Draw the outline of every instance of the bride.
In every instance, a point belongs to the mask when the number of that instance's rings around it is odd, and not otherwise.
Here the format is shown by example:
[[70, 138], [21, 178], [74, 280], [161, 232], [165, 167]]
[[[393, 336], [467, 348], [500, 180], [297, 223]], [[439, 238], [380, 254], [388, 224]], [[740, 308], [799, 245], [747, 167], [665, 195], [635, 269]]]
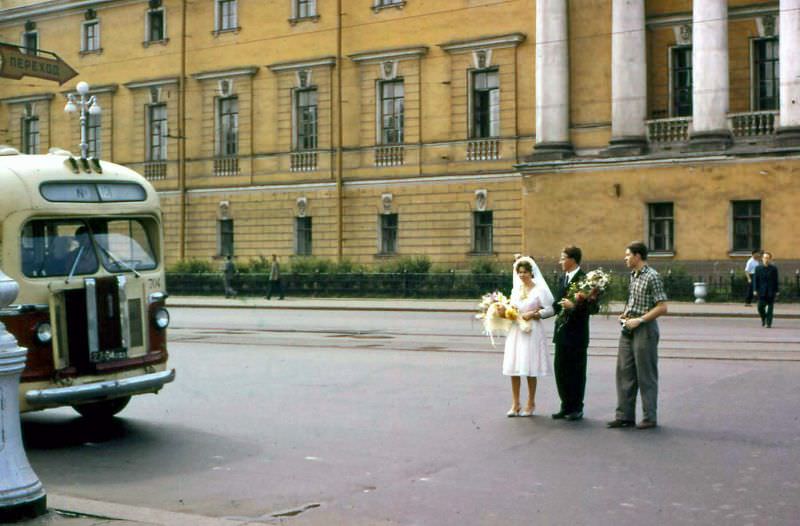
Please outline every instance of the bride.
[[[521, 257], [515, 261], [513, 268], [513, 288], [509, 302], [518, 310], [523, 323], [514, 323], [506, 338], [503, 362], [503, 374], [511, 377], [512, 393], [513, 400], [511, 409], [507, 413], [508, 417], [523, 416], [531, 416], [535, 409], [535, 398], [537, 383], [537, 377], [552, 374], [552, 370], [543, 325], [539, 316], [539, 310], [552, 306], [554, 298], [540, 270], [531, 257]], [[528, 387], [528, 399], [523, 411], [520, 402], [521, 376], [526, 376]]]

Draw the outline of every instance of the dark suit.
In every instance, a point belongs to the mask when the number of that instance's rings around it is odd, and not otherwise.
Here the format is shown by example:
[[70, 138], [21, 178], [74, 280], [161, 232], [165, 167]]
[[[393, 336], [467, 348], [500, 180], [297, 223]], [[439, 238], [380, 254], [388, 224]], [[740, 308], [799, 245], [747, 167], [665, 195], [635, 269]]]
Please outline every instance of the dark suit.
[[771, 265], [759, 265], [756, 269], [754, 275], [754, 289], [758, 298], [758, 309], [762, 322], [762, 326], [771, 327], [773, 318], [774, 303], [779, 287], [778, 271], [776, 267]]
[[[585, 390], [587, 362], [587, 351], [589, 340], [589, 316], [598, 312], [599, 306], [596, 301], [587, 300], [576, 305], [568, 315], [564, 321], [556, 317], [553, 341], [555, 345], [554, 367], [557, 386], [561, 402], [561, 412], [568, 413], [583, 411], [583, 402]], [[560, 276], [558, 290], [553, 307], [557, 315], [562, 309], [559, 301], [565, 297], [569, 284], [564, 284], [564, 276]], [[578, 282], [584, 278], [585, 272], [580, 268], [569, 283]]]

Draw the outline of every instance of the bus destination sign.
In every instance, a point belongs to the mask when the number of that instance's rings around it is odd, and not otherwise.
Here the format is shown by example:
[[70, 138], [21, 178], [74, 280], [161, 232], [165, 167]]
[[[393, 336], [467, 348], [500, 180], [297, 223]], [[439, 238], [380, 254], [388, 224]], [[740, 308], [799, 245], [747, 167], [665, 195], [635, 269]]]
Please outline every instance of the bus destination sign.
[[15, 79], [20, 79], [24, 76], [28, 76], [55, 81], [61, 84], [79, 74], [73, 69], [56, 54], [42, 50], [35, 50], [39, 54], [22, 52], [28, 48], [6, 43], [0, 43], [0, 77]]

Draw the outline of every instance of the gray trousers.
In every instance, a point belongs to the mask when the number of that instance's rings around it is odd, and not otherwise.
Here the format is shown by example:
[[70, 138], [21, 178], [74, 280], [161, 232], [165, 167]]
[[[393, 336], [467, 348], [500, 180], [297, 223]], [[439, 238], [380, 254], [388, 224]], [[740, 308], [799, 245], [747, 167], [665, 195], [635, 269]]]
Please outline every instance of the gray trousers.
[[657, 359], [657, 349], [659, 338], [659, 329], [656, 321], [651, 321], [639, 326], [630, 334], [621, 334], [619, 341], [617, 366], [616, 371], [616, 382], [618, 401], [616, 412], [616, 418], [622, 420], [635, 421], [637, 391], [641, 392], [643, 415], [646, 420], [657, 421], [658, 372]]

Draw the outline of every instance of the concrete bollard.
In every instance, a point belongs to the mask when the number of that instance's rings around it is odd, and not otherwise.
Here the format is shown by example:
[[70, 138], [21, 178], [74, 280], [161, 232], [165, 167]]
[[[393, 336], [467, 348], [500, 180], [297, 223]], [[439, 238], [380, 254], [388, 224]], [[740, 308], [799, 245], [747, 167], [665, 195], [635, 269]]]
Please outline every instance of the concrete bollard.
[[[35, 517], [46, 512], [46, 494], [40, 481], [29, 464], [23, 445], [21, 435], [19, 407], [19, 389], [20, 377], [25, 365], [27, 350], [18, 346], [15, 337], [7, 331], [4, 324], [0, 321], [0, 523]], [[16, 282], [0, 271], [0, 308], [5, 308], [16, 298], [19, 289]]]

